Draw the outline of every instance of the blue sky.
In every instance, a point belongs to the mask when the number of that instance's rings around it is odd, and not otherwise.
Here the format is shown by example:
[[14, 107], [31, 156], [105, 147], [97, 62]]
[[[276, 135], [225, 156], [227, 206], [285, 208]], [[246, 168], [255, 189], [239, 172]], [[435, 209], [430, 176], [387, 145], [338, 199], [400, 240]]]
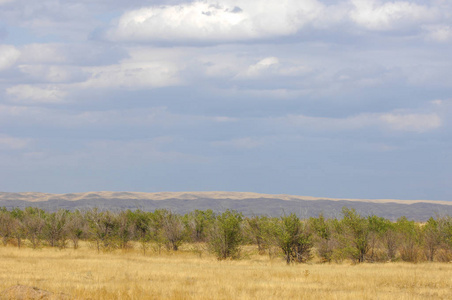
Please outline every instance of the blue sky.
[[452, 200], [452, 2], [447, 0], [401, 1], [367, 0], [166, 1], [68, 0], [0, 0], [0, 191], [18, 192], [35, 191], [58, 193], [102, 190], [125, 191], [242, 191], [334, 197]]

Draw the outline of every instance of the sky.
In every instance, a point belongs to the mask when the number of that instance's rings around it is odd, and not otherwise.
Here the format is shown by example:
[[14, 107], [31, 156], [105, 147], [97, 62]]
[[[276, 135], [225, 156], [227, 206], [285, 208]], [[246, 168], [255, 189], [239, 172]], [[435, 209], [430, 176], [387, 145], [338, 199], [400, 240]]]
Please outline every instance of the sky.
[[182, 0], [129, 1], [109, 0], [0, 0], [0, 191], [61, 193], [95, 191], [235, 191], [345, 198], [379, 198], [452, 200], [452, 1], [448, 0], [261, 0], [186, 1]]

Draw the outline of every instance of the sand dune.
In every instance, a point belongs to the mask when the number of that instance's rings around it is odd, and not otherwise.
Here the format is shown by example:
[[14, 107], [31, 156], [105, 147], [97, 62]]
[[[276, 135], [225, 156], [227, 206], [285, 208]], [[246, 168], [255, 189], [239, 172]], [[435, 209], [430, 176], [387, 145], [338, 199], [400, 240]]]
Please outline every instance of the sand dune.
[[97, 192], [76, 193], [62, 194], [55, 194], [34, 192], [12, 193], [0, 192], [0, 200], [19, 200], [33, 202], [39, 202], [53, 200], [59, 200], [74, 201], [92, 199], [97, 199], [152, 200], [162, 200], [175, 199], [186, 200], [209, 199], [221, 199], [240, 200], [261, 198], [287, 200], [309, 200], [307, 201], [324, 200], [339, 201], [341, 200], [363, 202], [374, 203], [394, 203], [405, 204], [424, 203], [448, 205], [452, 205], [452, 201], [416, 200], [380, 199], [359, 199], [337, 198], [318, 197], [281, 194], [265, 194], [246, 192], [228, 192], [220, 191], [198, 192], [158, 192], [154, 193], [136, 192], [123, 192], [99, 191]]

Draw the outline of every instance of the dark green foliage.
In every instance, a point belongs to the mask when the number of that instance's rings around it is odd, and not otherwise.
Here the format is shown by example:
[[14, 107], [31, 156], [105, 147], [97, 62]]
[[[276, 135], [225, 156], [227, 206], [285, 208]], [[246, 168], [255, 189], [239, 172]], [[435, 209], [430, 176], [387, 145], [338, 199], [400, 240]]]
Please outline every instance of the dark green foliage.
[[46, 214], [44, 218], [45, 224], [43, 230], [43, 235], [47, 242], [49, 246], [54, 247], [64, 248], [66, 246], [67, 234], [66, 225], [68, 218], [69, 212], [64, 210], [59, 210], [58, 212]]
[[181, 216], [173, 213], [169, 211], [163, 211], [161, 222], [162, 230], [163, 237], [167, 246], [167, 248], [172, 250], [177, 251], [180, 246], [184, 240], [186, 235], [185, 228], [183, 224]]
[[346, 239], [349, 244], [348, 251], [352, 259], [356, 260], [358, 262], [364, 262], [365, 256], [369, 250], [369, 234], [370, 232], [368, 220], [360, 215], [353, 209], [349, 209], [344, 207], [342, 212], [343, 214], [342, 224], [344, 225]]
[[198, 249], [202, 249], [205, 243], [218, 259], [238, 258], [242, 244], [255, 245], [259, 254], [268, 253], [272, 257], [283, 255], [287, 263], [308, 261], [314, 253], [321, 262], [339, 261], [349, 258], [356, 262], [394, 261], [399, 260], [415, 262], [424, 260], [433, 261], [452, 261], [452, 218], [448, 216], [430, 218], [424, 225], [402, 217], [395, 222], [373, 215], [364, 217], [352, 209], [343, 208], [343, 219], [319, 217], [301, 221], [294, 213], [277, 219], [264, 216], [244, 217], [239, 212], [227, 210], [219, 215], [210, 210], [204, 211], [197, 210], [182, 216], [165, 209], [161, 209], [150, 212], [129, 210], [116, 212], [93, 209], [86, 211], [65, 211], [49, 212], [36, 208], [28, 208], [22, 210], [17, 208], [10, 211], [0, 207], [0, 244], [21, 247], [24, 240], [31, 248], [39, 248], [43, 246], [65, 248], [69, 242], [74, 249], [78, 248], [79, 240], [89, 241], [99, 252], [130, 248], [137, 242], [145, 255], [150, 247], [160, 252], [164, 246], [171, 251], [179, 250], [183, 242], [195, 242]]
[[450, 216], [444, 216], [442, 217], [438, 217], [437, 220], [439, 229], [441, 236], [441, 241], [444, 246], [450, 248], [452, 248], [452, 217]]
[[119, 247], [119, 241], [118, 237], [119, 223], [118, 216], [112, 212], [106, 211], [101, 212], [97, 209], [92, 209], [85, 214], [89, 227], [88, 235], [91, 240], [94, 244], [98, 252], [102, 249], [103, 250], [111, 250], [115, 249]]
[[265, 216], [255, 216], [251, 218], [246, 218], [246, 231], [248, 238], [252, 243], [257, 245], [259, 254], [263, 254], [267, 250], [271, 244], [271, 225], [272, 227], [271, 219]]
[[150, 227], [151, 222], [150, 213], [145, 212], [140, 210], [136, 210], [131, 216], [131, 220], [133, 224], [134, 228], [133, 230], [135, 234], [135, 238], [140, 242], [141, 249], [143, 250], [143, 254], [146, 254], [146, 250], [148, 249], [148, 244], [151, 240]]
[[294, 262], [306, 262], [310, 257], [310, 253], [312, 246], [311, 234], [305, 224], [301, 222], [299, 218], [294, 214], [282, 217], [276, 225], [276, 237], [278, 244], [284, 255], [287, 264]]
[[422, 241], [421, 232], [421, 228], [419, 224], [404, 217], [400, 217], [395, 224], [395, 227], [398, 233], [398, 237], [400, 241], [399, 251], [400, 253], [400, 258], [405, 261], [413, 262], [417, 262], [419, 260], [420, 250], [420, 246]]
[[4, 245], [6, 246], [9, 240], [12, 238], [14, 230], [15, 222], [15, 218], [5, 209], [1, 209], [0, 212], [0, 236]]
[[234, 211], [226, 210], [225, 212], [217, 216], [210, 231], [208, 242], [210, 250], [214, 253], [219, 260], [230, 258], [236, 258], [238, 257], [243, 238], [241, 224], [244, 217], [239, 213]]
[[29, 207], [25, 209], [23, 220], [24, 234], [31, 244], [31, 247], [35, 249], [39, 247], [41, 243], [43, 236], [43, 231], [45, 224], [45, 211], [38, 209]]
[[118, 235], [119, 248], [124, 249], [130, 248], [129, 247], [129, 243], [134, 237], [134, 232], [133, 215], [134, 213], [130, 210], [125, 210], [127, 211], [122, 211], [117, 215], [118, 229], [117, 233]]
[[441, 243], [441, 234], [439, 226], [438, 221], [431, 217], [427, 222], [422, 228], [422, 238], [425, 254], [428, 261], [433, 261], [436, 253]]
[[78, 249], [79, 241], [87, 238], [87, 233], [88, 229], [87, 228], [88, 226], [85, 218], [80, 211], [77, 210], [69, 215], [66, 225], [66, 231], [68, 239], [71, 240], [74, 249]]
[[316, 245], [316, 249], [318, 254], [323, 262], [329, 262], [333, 259], [334, 251], [335, 247], [336, 249], [337, 242], [334, 238], [333, 233], [333, 226], [332, 221], [324, 218], [323, 214], [320, 214], [318, 218], [313, 218], [311, 217], [308, 221], [310, 227], [314, 234], [314, 240]]
[[[368, 261], [384, 261], [388, 259], [392, 259], [392, 251], [381, 251], [382, 248], [384, 248], [384, 238], [391, 226], [391, 222], [381, 217], [373, 215], [367, 217], [368, 226], [369, 234], [369, 250]], [[389, 249], [393, 249], [390, 245], [392, 240], [388, 239], [385, 241], [389, 242]], [[387, 237], [389, 238], [389, 234]]]
[[203, 242], [207, 241], [207, 236], [208, 231], [211, 227], [215, 219], [215, 215], [211, 209], [204, 211], [196, 210], [184, 216], [184, 222], [186, 227], [191, 233], [191, 237], [194, 242]]

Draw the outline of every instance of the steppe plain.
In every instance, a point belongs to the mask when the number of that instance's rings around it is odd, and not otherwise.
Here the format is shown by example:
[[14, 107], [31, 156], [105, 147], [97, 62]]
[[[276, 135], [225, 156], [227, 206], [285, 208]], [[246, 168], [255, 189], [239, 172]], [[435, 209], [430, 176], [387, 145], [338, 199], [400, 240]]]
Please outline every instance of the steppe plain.
[[254, 248], [244, 248], [241, 260], [219, 261], [203, 250], [201, 245], [184, 245], [179, 252], [151, 252], [145, 256], [137, 249], [98, 253], [85, 244], [79, 250], [67, 249], [60, 250], [47, 248], [36, 250], [28, 248], [0, 247], [0, 291], [15, 285], [34, 287], [54, 293], [50, 299], [452, 299], [452, 264], [448, 263], [366, 263], [354, 265], [348, 262], [324, 264], [317, 263], [286, 265], [282, 258], [256, 254]]

